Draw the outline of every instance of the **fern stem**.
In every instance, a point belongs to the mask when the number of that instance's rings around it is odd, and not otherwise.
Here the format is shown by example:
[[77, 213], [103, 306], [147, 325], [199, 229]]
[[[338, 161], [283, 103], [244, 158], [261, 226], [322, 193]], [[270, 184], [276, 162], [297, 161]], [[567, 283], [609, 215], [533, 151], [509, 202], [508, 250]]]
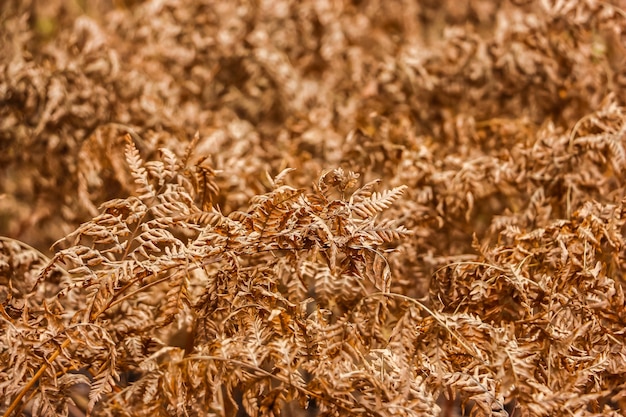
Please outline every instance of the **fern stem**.
[[68, 347], [70, 343], [70, 339], [68, 337], [61, 345], [41, 366], [37, 372], [33, 377], [22, 389], [17, 396], [13, 401], [7, 410], [3, 415], [3, 417], [9, 417], [16, 409], [27, 392], [31, 390], [38, 380], [39, 380], [46, 370], [49, 364], [51, 364], [59, 355], [64, 348]]
[[[133, 285], [139, 281], [137, 280], [131, 281], [113, 296], [103, 311], [107, 310], [129, 298], [151, 287], [167, 281], [172, 278], [171, 274], [140, 287], [133, 291], [118, 298], [121, 295]], [[217, 262], [222, 257], [218, 255], [205, 260], [198, 265], [190, 266], [189, 271], [201, 268], [211, 263]], [[177, 265], [165, 268], [163, 271], [167, 271], [179, 266]], [[151, 271], [147, 276], [154, 274]]]
[[459, 334], [448, 326], [446, 322], [439, 317], [439, 315], [422, 303], [415, 299], [405, 295], [397, 293], [377, 292], [365, 296], [364, 299], [368, 298], [383, 297], [392, 297], [404, 300], [414, 304], [427, 313], [449, 333], [454, 339], [458, 341], [461, 346], [463, 346], [470, 355], [481, 362], [485, 365], [489, 365], [487, 363], [476, 349], [470, 346], [468, 342]]

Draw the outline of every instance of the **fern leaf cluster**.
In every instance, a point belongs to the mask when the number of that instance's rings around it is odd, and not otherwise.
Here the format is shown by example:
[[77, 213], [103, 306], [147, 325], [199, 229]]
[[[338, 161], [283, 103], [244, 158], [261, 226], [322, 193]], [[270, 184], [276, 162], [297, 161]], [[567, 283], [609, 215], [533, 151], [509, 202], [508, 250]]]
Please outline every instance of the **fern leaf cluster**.
[[429, 416], [616, 416], [626, 414], [624, 256], [626, 109], [625, 14], [623, 0], [427, 1], [403, 0], [141, 1], [8, 0], [0, 3], [0, 365], [0, 414], [8, 416]]
[[[78, 382], [89, 384], [89, 410], [117, 414], [142, 414], [219, 413], [237, 403], [234, 396], [238, 392], [249, 415], [279, 410], [285, 402], [315, 403], [329, 412], [355, 411], [355, 396], [336, 396], [330, 387], [313, 391], [311, 386], [326, 385], [340, 370], [347, 385], [361, 372], [366, 382], [377, 370], [360, 368], [374, 347], [350, 327], [345, 306], [357, 304], [367, 294], [389, 288], [388, 283], [375, 281], [385, 257], [376, 248], [409, 232], [376, 217], [402, 194], [403, 186], [381, 194], [365, 193], [352, 182], [345, 188], [346, 179], [355, 175], [338, 170], [324, 175], [312, 193], [280, 184], [281, 178], [274, 178], [275, 189], [251, 199], [249, 209], [225, 215], [216, 207], [204, 212], [197, 203], [202, 192], [185, 173], [190, 171], [164, 149], [160, 160], [144, 162], [129, 136], [125, 156], [135, 184], [134, 196], [110, 201], [100, 207], [102, 212], [66, 238], [73, 244], [57, 253], [39, 278], [40, 285], [53, 277], [57, 267], [65, 271], [63, 288], [37, 308], [27, 309], [17, 318], [6, 316], [10, 350], [37, 346], [27, 365], [4, 370], [12, 383], [3, 393], [7, 405], [25, 392], [32, 396], [32, 413], [48, 413], [54, 401], [54, 412], [63, 413], [72, 399], [61, 395]], [[344, 358], [343, 333], [353, 331], [354, 344]], [[379, 393], [367, 383], [362, 395], [371, 397], [371, 410]], [[327, 328], [334, 327], [340, 338], [330, 343], [324, 342]], [[332, 198], [333, 192], [356, 188], [349, 199]], [[57, 388], [58, 394], [50, 395], [46, 389], [33, 389], [33, 384]], [[186, 334], [181, 340], [172, 340], [176, 331]], [[39, 333], [45, 339], [34, 342], [31, 335]], [[190, 398], [183, 406], [180, 398]], [[378, 309], [387, 309], [385, 302]]]

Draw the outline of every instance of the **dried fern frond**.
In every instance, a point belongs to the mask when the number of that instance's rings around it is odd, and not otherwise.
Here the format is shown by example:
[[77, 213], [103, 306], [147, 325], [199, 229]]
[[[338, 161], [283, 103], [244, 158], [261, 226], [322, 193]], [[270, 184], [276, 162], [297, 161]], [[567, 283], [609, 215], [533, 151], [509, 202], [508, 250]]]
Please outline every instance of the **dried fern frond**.
[[[119, 403], [166, 412], [189, 412], [195, 407], [175, 399], [187, 395], [187, 385], [171, 385], [171, 380], [186, 381], [198, 390], [205, 390], [208, 407], [227, 408], [233, 391], [242, 390], [244, 408], [251, 412], [281, 408], [286, 401], [314, 399], [332, 409], [346, 410], [353, 400], [348, 397], [338, 399], [311, 393], [301, 372], [317, 365], [305, 316], [306, 300], [289, 291], [283, 293], [279, 277], [296, 265], [310, 265], [317, 272], [301, 274], [305, 292], [314, 292], [319, 308], [332, 308], [336, 314], [345, 315], [368, 290], [358, 281], [367, 276], [378, 289], [388, 288], [391, 272], [377, 246], [409, 234], [405, 228], [375, 218], [402, 194], [403, 187], [372, 197], [371, 208], [356, 218], [350, 217], [349, 202], [325, 195], [318, 189], [311, 193], [285, 185], [278, 185], [269, 192], [251, 198], [249, 210], [225, 216], [216, 207], [209, 212], [198, 206], [187, 175], [190, 171], [169, 151], [163, 150], [159, 160], [144, 162], [130, 139], [124, 152], [136, 187], [132, 196], [104, 203], [99, 214], [67, 237], [72, 246], [58, 251], [50, 265], [63, 265], [72, 279], [53, 298], [51, 309], [23, 311], [24, 331], [14, 333], [13, 351], [29, 344], [26, 338], [38, 330], [50, 335], [43, 354], [30, 362], [30, 373], [12, 371], [11, 385], [3, 387], [6, 398], [11, 398], [11, 411], [36, 383], [44, 387], [54, 383], [54, 371], [64, 375], [71, 369], [83, 372], [89, 377], [89, 399], [86, 412], [98, 413]], [[189, 324], [188, 340], [182, 342], [187, 352], [177, 360], [170, 351], [169, 361], [151, 362], [151, 358], [168, 348], [166, 338], [174, 337], [174, 324], [181, 321]], [[217, 358], [220, 365], [202, 377], [196, 372], [208, 372], [206, 367], [182, 366], [191, 351]], [[44, 390], [38, 390], [31, 409], [43, 413], [52, 406], [52, 397]], [[255, 398], [279, 382], [271, 391], [277, 403], [259, 402]], [[211, 386], [219, 382], [231, 394], [220, 399]], [[38, 284], [42, 285], [51, 278], [52, 267], [45, 268]], [[280, 262], [273, 251], [288, 251], [287, 262]], [[228, 371], [239, 363], [248, 367], [230, 375]], [[132, 373], [136, 381], [123, 386], [120, 382]], [[141, 403], [132, 403], [135, 392], [144, 392]], [[158, 399], [153, 390], [164, 390], [166, 397]], [[326, 378], [327, 369], [319, 367], [319, 378]], [[376, 254], [374, 263], [368, 262], [369, 253]], [[7, 315], [13, 327], [19, 322]], [[328, 265], [318, 263], [320, 254]], [[68, 414], [60, 405], [56, 412]], [[377, 282], [382, 273], [384, 283]]]

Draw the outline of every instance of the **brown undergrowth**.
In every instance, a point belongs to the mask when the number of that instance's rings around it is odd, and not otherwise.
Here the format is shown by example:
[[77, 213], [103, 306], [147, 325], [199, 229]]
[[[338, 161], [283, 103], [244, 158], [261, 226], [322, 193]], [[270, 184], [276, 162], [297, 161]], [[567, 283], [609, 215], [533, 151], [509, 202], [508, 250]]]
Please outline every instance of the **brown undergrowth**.
[[623, 4], [598, 1], [206, 1], [88, 2], [59, 0], [6, 2], [0, 7], [0, 148], [0, 318], [0, 410], [5, 415], [414, 416], [617, 416], [626, 414], [626, 313], [624, 295], [626, 196], [626, 111]]

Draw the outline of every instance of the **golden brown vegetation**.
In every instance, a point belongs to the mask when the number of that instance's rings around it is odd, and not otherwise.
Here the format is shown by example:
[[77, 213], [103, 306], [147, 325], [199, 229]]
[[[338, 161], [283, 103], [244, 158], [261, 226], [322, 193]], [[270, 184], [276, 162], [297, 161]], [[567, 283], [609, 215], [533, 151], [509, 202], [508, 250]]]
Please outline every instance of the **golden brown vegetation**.
[[6, 415], [172, 415], [449, 416], [460, 413], [482, 416], [616, 416], [626, 414], [625, 280], [626, 166], [626, 14], [623, 3], [586, 0], [486, 1], [319, 0], [106, 2], [9, 0], [0, 7], [0, 235], [0, 313], [0, 410]]

